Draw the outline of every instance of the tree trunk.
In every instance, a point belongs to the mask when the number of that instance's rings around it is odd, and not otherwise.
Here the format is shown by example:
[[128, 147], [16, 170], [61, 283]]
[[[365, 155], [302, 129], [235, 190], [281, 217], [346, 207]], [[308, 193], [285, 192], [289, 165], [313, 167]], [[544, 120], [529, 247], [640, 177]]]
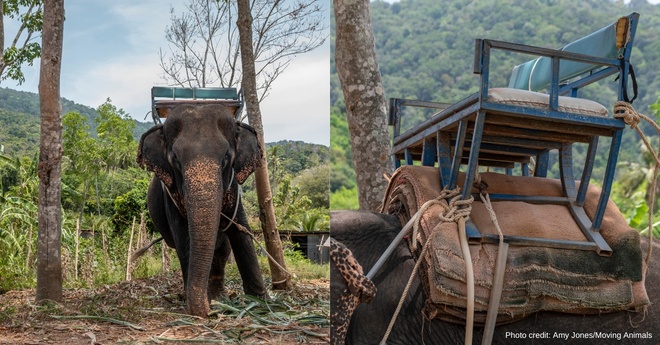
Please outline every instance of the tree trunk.
[[62, 130], [60, 92], [60, 77], [63, 35], [64, 13], [64, 0], [45, 1], [44, 9], [42, 39], [42, 49], [39, 88], [41, 119], [40, 152], [38, 168], [39, 184], [38, 207], [38, 256], [36, 302], [41, 302], [47, 300], [62, 301], [61, 236], [61, 168], [62, 146]]
[[[237, 25], [239, 30], [241, 58], [243, 72], [242, 79], [242, 86], [249, 123], [256, 131], [260, 147], [264, 153], [260, 167], [255, 171], [255, 180], [260, 212], [260, 220], [267, 251], [281, 267], [286, 268], [281, 241], [277, 227], [268, 174], [262, 123], [256, 84], [255, 62], [252, 41], [252, 18], [249, 0], [238, 0], [238, 16]], [[292, 285], [289, 274], [269, 259], [273, 289], [278, 290], [290, 289]]]
[[392, 172], [390, 149], [387, 127], [387, 104], [385, 99], [374, 47], [374, 41], [369, 8], [370, 0], [334, 0], [334, 9], [336, 24], [336, 36], [335, 63], [345, 99], [350, 138], [357, 181], [360, 209], [377, 210], [382, 202], [387, 184], [384, 174]]

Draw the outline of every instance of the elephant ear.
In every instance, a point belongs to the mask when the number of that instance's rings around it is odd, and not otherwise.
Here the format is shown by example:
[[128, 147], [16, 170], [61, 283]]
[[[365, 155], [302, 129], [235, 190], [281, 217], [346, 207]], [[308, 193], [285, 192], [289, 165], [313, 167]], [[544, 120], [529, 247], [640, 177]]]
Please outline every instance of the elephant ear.
[[136, 159], [138, 164], [142, 167], [152, 172], [171, 190], [173, 186], [173, 172], [167, 158], [167, 149], [163, 132], [163, 127], [161, 124], [150, 129], [141, 136]]
[[239, 184], [243, 184], [248, 177], [261, 165], [262, 155], [262, 151], [258, 141], [256, 131], [251, 127], [241, 122], [237, 122], [236, 137], [236, 156], [234, 162], [235, 175]]

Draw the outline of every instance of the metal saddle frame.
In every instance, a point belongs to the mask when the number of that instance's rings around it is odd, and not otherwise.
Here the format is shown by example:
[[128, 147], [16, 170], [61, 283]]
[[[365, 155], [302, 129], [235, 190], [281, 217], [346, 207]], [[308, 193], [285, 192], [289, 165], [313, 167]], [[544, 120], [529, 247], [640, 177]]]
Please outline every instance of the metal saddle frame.
[[[623, 120], [614, 118], [603, 108], [604, 116], [589, 114], [561, 105], [570, 97], [575, 98], [579, 89], [596, 81], [617, 74], [617, 100], [628, 100], [628, 79], [634, 79], [629, 61], [639, 13], [632, 13], [607, 26], [558, 50], [478, 38], [475, 43], [474, 73], [481, 76], [478, 92], [452, 105], [442, 103], [391, 98], [389, 123], [393, 128], [392, 153], [396, 167], [417, 161], [426, 166], [438, 165], [442, 186], [451, 189], [456, 188], [460, 166], [466, 165], [462, 196], [466, 200], [472, 191], [472, 183], [479, 166], [502, 167], [511, 175], [515, 164], [520, 164], [522, 175], [529, 176], [528, 162], [535, 158], [533, 176], [547, 177], [549, 151], [557, 149], [563, 197], [533, 196], [490, 194], [492, 201], [520, 201], [539, 204], [558, 204], [566, 206], [588, 241], [572, 241], [513, 236], [505, 236], [505, 241], [511, 244], [585, 250], [595, 250], [599, 255], [608, 256], [613, 252], [599, 232], [611, 190], [624, 124]], [[543, 105], [530, 105], [523, 102], [503, 102], [492, 99], [496, 89], [489, 89], [490, 56], [493, 49], [541, 56], [514, 68], [508, 88], [524, 96], [545, 88]], [[596, 154], [598, 140], [601, 136], [612, 137], [599, 200], [593, 220], [588, 217], [583, 208]], [[401, 134], [402, 108], [407, 106], [437, 109], [435, 115]], [[572, 153], [574, 143], [588, 143], [587, 154], [579, 187], [575, 184]], [[498, 236], [482, 234], [468, 221], [467, 236], [472, 243], [497, 243]]]
[[237, 91], [237, 88], [217, 88], [211, 87], [199, 88], [177, 87], [153, 86], [151, 92], [152, 116], [155, 124], [159, 124], [162, 118], [167, 118], [170, 110], [181, 104], [193, 104], [197, 105], [214, 104], [223, 104], [233, 109], [237, 120], [240, 116], [243, 106], [242, 90]]

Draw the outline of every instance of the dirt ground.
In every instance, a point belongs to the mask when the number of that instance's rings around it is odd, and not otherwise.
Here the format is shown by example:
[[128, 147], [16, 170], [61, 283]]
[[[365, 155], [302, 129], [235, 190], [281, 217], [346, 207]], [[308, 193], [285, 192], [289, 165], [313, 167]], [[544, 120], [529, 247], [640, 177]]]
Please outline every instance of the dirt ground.
[[327, 344], [329, 340], [329, 280], [297, 281], [292, 291], [272, 293], [269, 303], [240, 296], [242, 290], [237, 283], [227, 283], [228, 298], [212, 304], [212, 316], [207, 319], [196, 318], [185, 314], [185, 302], [181, 299], [182, 284], [180, 276], [160, 276], [152, 278], [135, 280], [95, 289], [64, 290], [64, 302], [37, 306], [34, 302], [35, 289], [8, 292], [0, 296], [0, 344], [77, 344], [159, 344], [174, 343], [229, 344], [233, 343], [252, 344]]

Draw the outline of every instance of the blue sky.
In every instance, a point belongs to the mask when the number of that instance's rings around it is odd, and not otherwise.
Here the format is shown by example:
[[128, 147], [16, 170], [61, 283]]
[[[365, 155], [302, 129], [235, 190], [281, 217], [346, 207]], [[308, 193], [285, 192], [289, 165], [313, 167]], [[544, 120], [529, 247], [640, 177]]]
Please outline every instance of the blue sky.
[[[146, 0], [142, 1], [120, 0], [109, 1], [95, 0], [65, 0], [66, 15], [61, 82], [61, 96], [85, 105], [96, 108], [109, 97], [115, 106], [122, 108], [134, 118], [143, 121], [150, 108], [150, 88], [154, 85], [167, 85], [161, 75], [158, 52], [161, 47], [166, 52], [165, 28], [170, 23], [170, 7], [180, 14], [185, 9], [183, 1]], [[262, 102], [261, 107], [266, 142], [285, 140], [302, 140], [306, 142], [329, 145], [329, 70], [330, 52], [328, 39], [324, 45], [311, 52], [295, 57], [285, 72], [275, 82], [269, 96]], [[39, 61], [35, 61], [33, 66], [25, 66], [26, 82], [19, 86], [14, 80], [3, 80], [0, 86], [37, 93]], [[6, 21], [6, 36], [13, 36], [17, 28]], [[329, 27], [329, 1], [325, 4]]]

